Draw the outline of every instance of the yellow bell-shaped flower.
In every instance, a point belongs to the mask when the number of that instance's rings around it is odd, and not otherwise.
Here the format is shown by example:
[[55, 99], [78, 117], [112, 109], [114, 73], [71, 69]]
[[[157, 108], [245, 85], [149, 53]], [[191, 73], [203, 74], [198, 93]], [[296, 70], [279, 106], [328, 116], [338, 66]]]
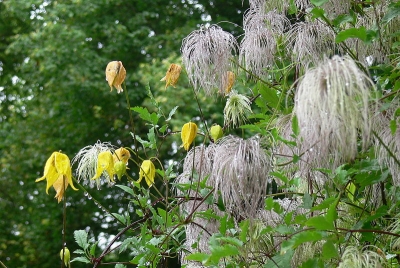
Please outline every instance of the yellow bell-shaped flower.
[[57, 193], [55, 197], [59, 202], [63, 199], [64, 192], [69, 184], [73, 190], [79, 190], [74, 187], [72, 180], [72, 174], [70, 162], [68, 156], [62, 153], [57, 152], [53, 152], [49, 159], [46, 162], [44, 170], [44, 176], [36, 180], [36, 182], [43, 181], [41, 180], [47, 179], [46, 193], [48, 194], [48, 190], [52, 185]]
[[109, 151], [105, 151], [98, 154], [97, 163], [96, 175], [91, 179], [94, 180], [99, 179], [103, 172], [107, 172], [110, 181], [114, 182], [114, 178], [113, 178], [115, 173], [114, 166], [114, 161], [112, 153]]
[[149, 187], [153, 185], [151, 184], [154, 184], [155, 172], [156, 172], [154, 164], [149, 160], [144, 160], [141, 165], [139, 175], [139, 180], [136, 182], [140, 183], [144, 176], [146, 182]]
[[165, 89], [170, 85], [174, 87], [175, 87], [179, 79], [182, 68], [180, 65], [175, 64], [171, 64], [167, 72], [165, 77], [164, 77], [159, 81], [166, 81], [166, 84]]
[[117, 93], [123, 92], [123, 90], [121, 86], [124, 81], [126, 77], [126, 71], [121, 61], [111, 61], [113, 62], [109, 62], [106, 68], [105, 75], [106, 73], [106, 79], [111, 89], [111, 92], [114, 86], [117, 90]]
[[197, 130], [198, 128], [196, 124], [192, 122], [191, 122], [184, 124], [181, 131], [181, 138], [183, 143], [182, 145], [185, 149], [187, 151], [195, 138], [197, 134]]
[[114, 163], [118, 163], [116, 162], [121, 161], [125, 163], [126, 164], [131, 156], [129, 150], [126, 149], [122, 147], [116, 150], [115, 151], [113, 156], [114, 160]]
[[61, 249], [60, 254], [61, 261], [62, 260], [64, 260], [65, 267], [70, 267], [70, 252], [68, 248], [66, 247], [63, 249]]

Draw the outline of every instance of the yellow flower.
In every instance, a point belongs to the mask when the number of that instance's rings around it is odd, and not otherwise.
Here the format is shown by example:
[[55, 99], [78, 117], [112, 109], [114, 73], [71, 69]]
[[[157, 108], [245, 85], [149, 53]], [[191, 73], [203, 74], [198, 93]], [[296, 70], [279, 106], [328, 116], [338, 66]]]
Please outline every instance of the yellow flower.
[[106, 73], [106, 79], [111, 89], [112, 92], [113, 86], [117, 89], [117, 93], [123, 92], [123, 90], [121, 86], [124, 81], [126, 77], [126, 71], [121, 61], [111, 61], [113, 62], [109, 62], [106, 68], [105, 75]]
[[181, 138], [183, 143], [182, 145], [185, 149], [187, 152], [191, 144], [195, 138], [197, 133], [197, 130], [198, 128], [196, 124], [192, 122], [190, 122], [185, 124], [184, 124], [181, 131]]
[[153, 163], [149, 160], [146, 160], [142, 162], [140, 169], [139, 176], [139, 180], [136, 182], [140, 183], [144, 176], [146, 182], [149, 187], [154, 183], [155, 173], [155, 167]]
[[114, 163], [121, 161], [125, 163], [126, 164], [131, 156], [129, 150], [126, 149], [122, 147], [116, 150], [115, 151], [113, 156], [114, 160]]
[[114, 161], [113, 156], [110, 151], [106, 151], [99, 153], [97, 160], [97, 164], [96, 175], [91, 179], [94, 180], [100, 178], [104, 171], [107, 172], [110, 181], [114, 182], [113, 178], [115, 173], [114, 168]]
[[230, 92], [235, 82], [236, 77], [234, 73], [230, 71], [229, 70], [226, 74], [225, 82], [224, 86], [225, 90], [225, 94], [228, 95]]
[[[46, 162], [44, 170], [44, 176], [36, 180], [36, 182], [43, 181], [41, 180], [47, 179], [46, 193], [48, 194], [48, 190], [52, 185], [57, 193], [55, 197], [59, 203], [62, 199], [64, 194], [64, 190], [70, 185], [72, 189], [77, 190], [74, 186], [72, 180], [72, 174], [70, 162], [68, 156], [62, 153], [57, 152], [53, 152], [49, 159]], [[65, 183], [63, 186], [63, 182]]]
[[70, 267], [70, 252], [68, 248], [66, 247], [63, 249], [65, 250], [61, 249], [60, 253], [60, 257], [62, 261], [63, 259], [66, 267]]
[[171, 64], [167, 72], [165, 77], [164, 77], [159, 81], [166, 81], [166, 84], [165, 89], [170, 85], [172, 85], [174, 88], [177, 83], [179, 79], [182, 68], [180, 65], [175, 64]]

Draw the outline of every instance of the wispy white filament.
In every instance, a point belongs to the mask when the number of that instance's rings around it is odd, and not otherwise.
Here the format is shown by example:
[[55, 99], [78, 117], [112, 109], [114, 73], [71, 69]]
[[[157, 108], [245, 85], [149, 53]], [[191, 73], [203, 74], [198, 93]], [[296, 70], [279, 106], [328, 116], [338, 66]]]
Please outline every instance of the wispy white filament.
[[327, 59], [320, 63], [316, 68], [308, 70], [299, 82], [295, 98], [294, 112], [298, 119], [302, 144], [302, 150], [307, 153], [304, 156], [307, 161], [320, 167], [334, 167], [355, 158], [358, 152], [358, 141], [360, 140], [361, 149], [365, 149], [369, 144], [371, 136], [371, 117], [374, 107], [373, 102], [369, 103], [374, 86], [372, 81], [361, 71], [353, 60], [348, 57], [335, 56], [331, 59]]
[[217, 87], [223, 92], [224, 79], [227, 71], [230, 71], [231, 67], [231, 59], [236, 52], [238, 47], [237, 41], [233, 35], [225, 31], [220, 27], [216, 25], [211, 25], [210, 27], [191, 32], [187, 37], [183, 39], [181, 49], [183, 63], [186, 69], [189, 79], [196, 90], [202, 87], [207, 94], [212, 94]]
[[101, 179], [109, 183], [111, 180], [106, 172], [98, 179], [94, 180], [90, 180], [96, 175], [97, 162], [97, 158], [100, 152], [109, 151], [114, 152], [115, 148], [114, 146], [107, 142], [101, 142], [99, 141], [93, 145], [86, 146], [80, 150], [72, 160], [72, 165], [78, 162], [78, 166], [76, 170], [76, 174], [78, 181], [83, 180], [83, 184], [89, 184], [92, 188], [96, 183], [98, 190], [102, 184]]

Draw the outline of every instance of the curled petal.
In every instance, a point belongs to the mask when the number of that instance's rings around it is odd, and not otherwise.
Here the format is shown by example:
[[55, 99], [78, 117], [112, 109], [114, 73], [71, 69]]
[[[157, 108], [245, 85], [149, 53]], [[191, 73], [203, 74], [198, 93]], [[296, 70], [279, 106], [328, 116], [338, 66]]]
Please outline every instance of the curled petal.
[[102, 175], [104, 171], [106, 171], [111, 181], [114, 181], [113, 177], [114, 175], [114, 162], [113, 157], [110, 151], [105, 151], [100, 153], [99, 152], [97, 163], [96, 175], [91, 179], [93, 180], [98, 179]]
[[114, 160], [114, 163], [121, 161], [125, 163], [126, 164], [131, 156], [129, 150], [126, 149], [122, 147], [116, 150], [115, 151], [113, 156]]

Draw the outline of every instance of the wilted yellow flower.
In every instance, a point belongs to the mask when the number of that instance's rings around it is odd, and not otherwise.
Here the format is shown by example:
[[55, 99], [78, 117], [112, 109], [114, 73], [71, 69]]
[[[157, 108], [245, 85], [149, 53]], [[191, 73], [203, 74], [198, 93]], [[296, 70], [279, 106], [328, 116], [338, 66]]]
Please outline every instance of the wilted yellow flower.
[[[61, 249], [60, 254], [60, 255], [61, 260], [65, 260], [64, 261], [66, 267], [70, 267], [70, 252], [68, 248], [66, 247], [63, 249], [65, 250]], [[63, 252], [64, 250], [64, 255], [63, 257]]]
[[140, 166], [139, 178], [138, 182], [140, 183], [144, 176], [146, 182], [149, 187], [154, 183], [155, 173], [155, 167], [153, 163], [149, 160], [144, 160], [142, 163], [141, 168]]
[[113, 177], [115, 173], [114, 168], [114, 160], [112, 155], [110, 151], [105, 151], [98, 154], [97, 163], [96, 175], [91, 179], [94, 180], [100, 178], [104, 171], [106, 171], [109, 177], [110, 181], [114, 181]]
[[113, 86], [117, 89], [117, 93], [119, 93], [123, 91], [122, 87], [121, 86], [124, 81], [126, 77], [126, 71], [121, 61], [111, 61], [113, 62], [109, 62], [106, 68], [105, 75], [112, 92]]
[[229, 94], [235, 82], [236, 76], [233, 72], [229, 71], [226, 74], [226, 79], [224, 84], [225, 92], [226, 95]]
[[191, 144], [195, 138], [197, 133], [197, 130], [198, 128], [196, 124], [192, 122], [190, 122], [185, 124], [184, 124], [181, 131], [181, 138], [183, 143], [182, 145], [185, 149], [187, 152]]
[[115, 151], [113, 156], [114, 160], [114, 163], [118, 163], [116, 162], [121, 161], [125, 163], [126, 164], [131, 156], [129, 150], [126, 149], [122, 147], [116, 150]]
[[167, 72], [165, 77], [164, 77], [159, 81], [166, 81], [166, 84], [165, 89], [170, 85], [172, 85], [174, 88], [177, 83], [179, 79], [182, 68], [180, 65], [175, 64], [171, 64]]
[[213, 125], [210, 129], [210, 135], [211, 137], [214, 141], [215, 142], [223, 136], [223, 130], [221, 126], [217, 124]]
[[[62, 199], [64, 194], [64, 190], [68, 187], [68, 183], [75, 190], [79, 190], [74, 187], [72, 180], [72, 174], [70, 162], [68, 156], [62, 153], [57, 152], [53, 152], [49, 159], [46, 162], [44, 170], [44, 176], [36, 180], [36, 182], [43, 181], [41, 180], [47, 179], [46, 193], [48, 194], [48, 189], [52, 186], [54, 187], [57, 193], [55, 197], [59, 203]], [[65, 185], [62, 184], [64, 180]]]

